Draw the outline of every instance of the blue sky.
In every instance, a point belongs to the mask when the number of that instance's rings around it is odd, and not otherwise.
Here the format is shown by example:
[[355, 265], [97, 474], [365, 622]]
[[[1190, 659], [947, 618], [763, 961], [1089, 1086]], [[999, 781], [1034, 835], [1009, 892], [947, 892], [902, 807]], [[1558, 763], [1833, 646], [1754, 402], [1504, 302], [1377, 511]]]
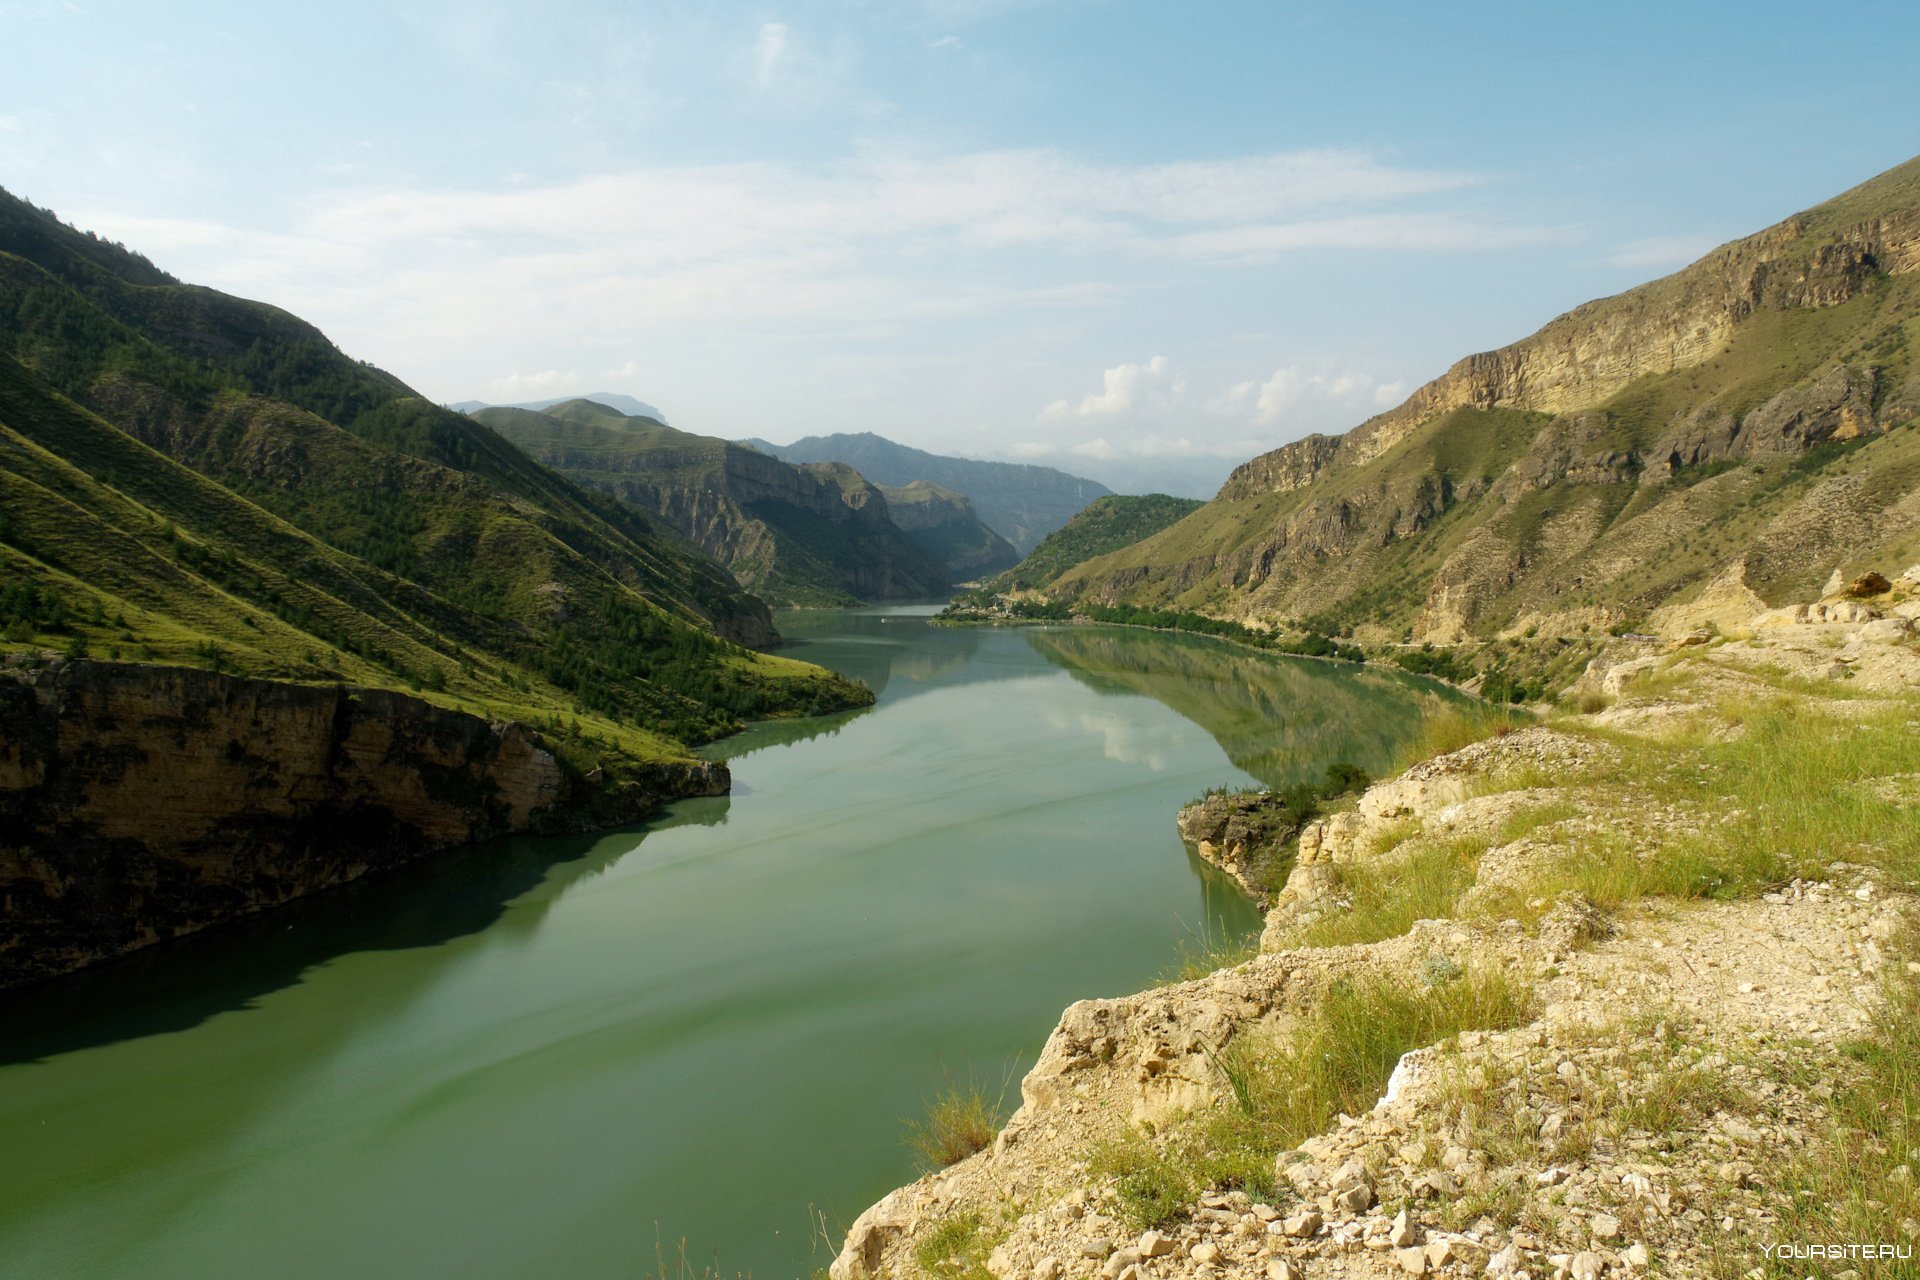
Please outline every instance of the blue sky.
[[141, 250], [183, 278], [281, 304], [437, 399], [513, 400], [589, 389], [632, 393], [692, 431], [773, 438], [866, 429], [939, 451], [1051, 461], [1129, 486], [1206, 487], [1233, 463], [1306, 432], [1350, 427], [1469, 352], [1512, 341], [1585, 299], [1630, 287], [1907, 159], [1917, 145], [1906, 66], [1920, 36], [1920, 6], [1769, 4], [1100, 3], [1095, 0], [939, 0], [764, 4], [438, 3], [279, 5], [0, 0], [0, 185]]

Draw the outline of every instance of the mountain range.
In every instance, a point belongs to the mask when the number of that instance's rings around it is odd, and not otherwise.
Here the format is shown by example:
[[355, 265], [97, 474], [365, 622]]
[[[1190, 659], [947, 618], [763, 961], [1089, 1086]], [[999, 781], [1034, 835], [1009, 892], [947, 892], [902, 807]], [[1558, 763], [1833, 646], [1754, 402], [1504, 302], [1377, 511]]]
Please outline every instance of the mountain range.
[[906, 486], [918, 480], [966, 495], [982, 523], [1006, 539], [1022, 556], [1033, 550], [1043, 536], [1059, 528], [1088, 503], [1111, 492], [1102, 484], [1047, 467], [936, 455], [868, 432], [805, 437], [783, 447], [758, 438], [744, 441], [756, 449], [792, 463], [840, 462], [851, 466], [879, 486]]

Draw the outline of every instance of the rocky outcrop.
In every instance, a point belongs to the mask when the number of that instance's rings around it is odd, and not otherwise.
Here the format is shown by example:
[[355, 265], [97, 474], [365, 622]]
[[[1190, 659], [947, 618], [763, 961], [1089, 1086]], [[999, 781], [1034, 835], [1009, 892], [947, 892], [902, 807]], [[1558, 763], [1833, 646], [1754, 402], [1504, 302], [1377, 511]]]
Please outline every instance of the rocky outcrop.
[[879, 486], [886, 499], [893, 522], [915, 545], [945, 566], [951, 579], [962, 581], [993, 573], [1013, 565], [1020, 558], [1010, 543], [981, 522], [966, 494], [917, 480], [905, 486]]
[[578, 779], [526, 725], [491, 721], [390, 691], [245, 679], [197, 670], [118, 663], [57, 661], [45, 667], [0, 672], [0, 987], [45, 977], [265, 908], [430, 854], [516, 832], [565, 830], [635, 818], [669, 798], [727, 790], [725, 766], [694, 761], [638, 766], [623, 779]]
[[1296, 799], [1268, 790], [1212, 793], [1181, 809], [1176, 823], [1182, 840], [1194, 849], [1198, 857], [1228, 874], [1255, 900], [1264, 902], [1284, 877], [1292, 852], [1295, 837], [1301, 835], [1305, 813]]

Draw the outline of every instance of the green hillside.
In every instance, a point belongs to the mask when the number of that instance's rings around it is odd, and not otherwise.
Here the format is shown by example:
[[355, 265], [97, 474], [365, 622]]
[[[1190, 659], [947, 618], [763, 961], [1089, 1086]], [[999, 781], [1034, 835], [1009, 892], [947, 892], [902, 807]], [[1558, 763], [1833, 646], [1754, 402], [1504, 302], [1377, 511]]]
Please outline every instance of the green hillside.
[[1054, 600], [1196, 611], [1254, 624], [1320, 630], [1386, 646], [1408, 640], [1474, 649], [1524, 644], [1561, 679], [1577, 673], [1586, 648], [1610, 631], [1689, 624], [1731, 592], [1773, 603], [1813, 597], [1834, 568], [1898, 567], [1920, 557], [1920, 434], [1913, 429], [1920, 383], [1913, 342], [1920, 322], [1920, 162], [1912, 162], [1828, 204], [1722, 249], [1672, 277], [1577, 309], [1515, 346], [1466, 359], [1399, 407], [1339, 438], [1313, 437], [1244, 464], [1213, 501], [1144, 541], [1077, 564], [1047, 589]]
[[500, 407], [477, 410], [474, 418], [543, 463], [675, 529], [729, 569], [739, 585], [776, 605], [837, 606], [868, 600], [928, 597], [945, 591], [947, 568], [893, 524], [885, 497], [855, 472], [791, 465], [743, 445], [673, 429], [653, 419], [627, 416], [596, 402], [573, 399], [539, 412]]
[[1162, 530], [1204, 505], [1200, 500], [1153, 494], [1145, 495], [1110, 495], [1096, 499], [1063, 526], [1047, 536], [1017, 565], [982, 585], [986, 592], [994, 594], [1041, 589], [1081, 562], [1127, 547]]
[[821, 670], [741, 647], [775, 640], [765, 608], [677, 534], [540, 466], [480, 424], [426, 403], [389, 375], [342, 355], [306, 324], [276, 309], [175, 282], [137, 256], [65, 227], [50, 215], [0, 194], [0, 521], [0, 645], [190, 663], [263, 676], [417, 689], [433, 699], [541, 724], [584, 751], [620, 748], [648, 758], [670, 757], [751, 717], [812, 711], [863, 702], [866, 692]]

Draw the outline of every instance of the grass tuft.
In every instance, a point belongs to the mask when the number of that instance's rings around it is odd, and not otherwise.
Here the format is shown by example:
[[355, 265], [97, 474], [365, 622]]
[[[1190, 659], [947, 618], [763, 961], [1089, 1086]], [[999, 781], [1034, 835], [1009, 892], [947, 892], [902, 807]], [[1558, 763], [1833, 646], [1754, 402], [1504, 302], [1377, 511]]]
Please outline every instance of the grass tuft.
[[906, 1142], [929, 1171], [950, 1166], [990, 1146], [999, 1131], [1005, 1087], [990, 1096], [983, 1084], [970, 1078], [964, 1082], [949, 1079], [927, 1102], [924, 1117], [908, 1126]]

